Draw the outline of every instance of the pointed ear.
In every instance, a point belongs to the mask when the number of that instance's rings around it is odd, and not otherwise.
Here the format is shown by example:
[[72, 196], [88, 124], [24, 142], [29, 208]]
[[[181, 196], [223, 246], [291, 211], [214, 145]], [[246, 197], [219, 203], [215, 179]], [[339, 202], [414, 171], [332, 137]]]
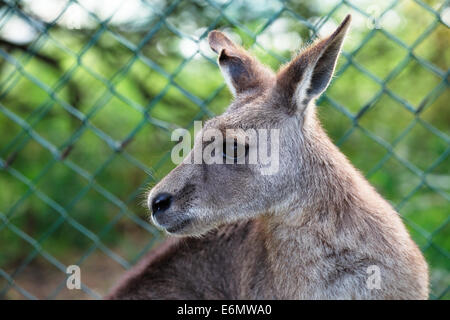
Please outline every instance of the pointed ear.
[[319, 96], [327, 87], [333, 74], [346, 32], [350, 24], [351, 16], [349, 14], [332, 35], [325, 39], [318, 42], [310, 47], [295, 58], [278, 73], [276, 87], [275, 89], [283, 103], [289, 108], [289, 112], [293, 114], [298, 111], [303, 113], [311, 100]]
[[219, 66], [231, 92], [232, 92], [234, 96], [253, 90], [264, 89], [274, 78], [273, 72], [272, 72], [266, 68], [243, 49], [234, 43], [220, 31], [215, 30], [210, 32], [208, 38], [211, 49], [219, 55], [218, 60]]

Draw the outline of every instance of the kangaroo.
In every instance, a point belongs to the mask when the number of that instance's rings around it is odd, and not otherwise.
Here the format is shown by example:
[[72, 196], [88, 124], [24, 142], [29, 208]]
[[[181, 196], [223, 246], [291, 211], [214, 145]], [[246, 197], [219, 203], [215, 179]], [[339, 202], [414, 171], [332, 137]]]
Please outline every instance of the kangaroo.
[[427, 299], [429, 291], [427, 263], [408, 233], [397, 212], [377, 192], [331, 141], [319, 123], [314, 100], [328, 87], [351, 19], [349, 14], [332, 35], [313, 44], [301, 52], [275, 74], [219, 31], [211, 31], [208, 38], [211, 49], [218, 54], [218, 64], [235, 99], [223, 114], [207, 121], [186, 158], [193, 157], [192, 153], [205, 148], [208, 144], [200, 137], [206, 129], [237, 129], [262, 128], [279, 130], [279, 168], [275, 174], [261, 174], [260, 164], [197, 164], [181, 163], [154, 187], [148, 195], [148, 204], [155, 224], [172, 236], [135, 266], [106, 298], [111, 299]]

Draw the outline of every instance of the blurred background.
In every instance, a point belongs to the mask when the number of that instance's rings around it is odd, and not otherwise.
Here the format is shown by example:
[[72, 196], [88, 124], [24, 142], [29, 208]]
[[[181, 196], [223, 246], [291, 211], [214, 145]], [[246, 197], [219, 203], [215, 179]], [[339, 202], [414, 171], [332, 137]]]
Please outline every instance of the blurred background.
[[[353, 22], [331, 86], [318, 102], [320, 117], [331, 138], [379, 191], [401, 214], [412, 236], [423, 252], [431, 268], [431, 299], [450, 299], [450, 108], [449, 74], [450, 56], [450, 8], [447, 0], [325, 0], [279, 1], [204, 0], [187, 1], [143, 0], [0, 0], [0, 299], [74, 299], [99, 298], [106, 293], [122, 274], [164, 237], [147, 220], [147, 209], [142, 205], [144, 192], [175, 167], [170, 159], [172, 129], [182, 127], [192, 130], [193, 121], [206, 119], [223, 112], [231, 98], [205, 38], [211, 29], [221, 29], [252, 52], [262, 61], [275, 69], [315, 38], [329, 34], [349, 12], [353, 15]], [[82, 290], [66, 289], [66, 268], [70, 265], [80, 265]]]

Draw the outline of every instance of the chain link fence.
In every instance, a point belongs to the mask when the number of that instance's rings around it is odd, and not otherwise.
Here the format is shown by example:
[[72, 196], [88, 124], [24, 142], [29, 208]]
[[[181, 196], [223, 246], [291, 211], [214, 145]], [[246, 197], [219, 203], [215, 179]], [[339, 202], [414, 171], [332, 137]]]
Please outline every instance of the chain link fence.
[[[399, 211], [412, 235], [430, 263], [432, 299], [450, 299], [450, 160], [449, 66], [450, 62], [450, 8], [447, 1], [403, 0], [252, 1], [224, 0], [164, 1], [1, 0], [0, 8], [0, 299], [101, 298], [124, 271], [129, 268], [163, 237], [146, 219], [147, 211], [141, 204], [146, 188], [154, 184], [174, 167], [170, 160], [170, 131], [179, 127], [192, 129], [193, 121], [205, 119], [221, 113], [231, 99], [206, 40], [209, 30], [222, 29], [273, 68], [287, 61], [295, 51], [316, 37], [326, 35], [350, 12], [353, 16], [353, 24], [331, 86], [318, 102], [322, 122], [334, 141], [369, 180]], [[82, 290], [69, 290], [66, 286], [66, 268], [70, 265], [81, 266]]]

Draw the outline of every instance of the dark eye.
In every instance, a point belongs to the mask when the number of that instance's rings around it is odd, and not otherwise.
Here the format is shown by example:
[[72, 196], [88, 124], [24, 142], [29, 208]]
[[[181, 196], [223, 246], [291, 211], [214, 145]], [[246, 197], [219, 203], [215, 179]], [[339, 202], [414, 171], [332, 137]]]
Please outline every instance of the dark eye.
[[245, 146], [244, 150], [244, 154], [239, 154], [239, 149], [238, 144], [236, 139], [234, 139], [232, 144], [230, 143], [227, 144], [227, 140], [223, 142], [223, 155], [224, 161], [226, 164], [226, 159], [231, 159], [236, 164], [238, 159], [242, 157], [243, 156], [247, 157], [249, 148], [247, 144]]

